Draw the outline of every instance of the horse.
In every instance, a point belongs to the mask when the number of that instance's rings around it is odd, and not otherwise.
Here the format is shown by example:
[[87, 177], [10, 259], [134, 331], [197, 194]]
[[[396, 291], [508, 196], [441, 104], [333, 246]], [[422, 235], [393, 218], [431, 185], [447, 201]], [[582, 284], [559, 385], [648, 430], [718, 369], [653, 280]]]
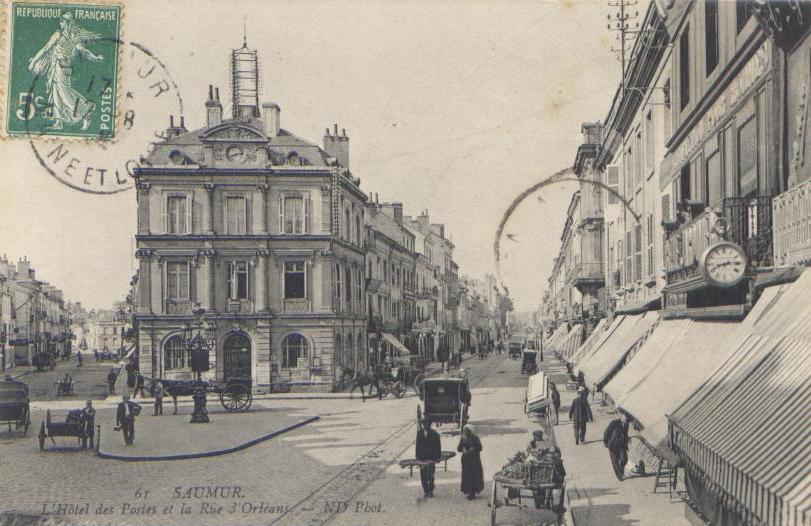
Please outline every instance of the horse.
[[366, 395], [364, 387], [369, 386], [369, 396], [371, 396], [373, 386], [380, 395], [380, 387], [379, 380], [376, 375], [371, 374], [367, 372], [359, 373], [357, 371], [351, 381], [350, 395], [354, 393], [355, 389], [360, 388], [363, 402], [365, 403]]

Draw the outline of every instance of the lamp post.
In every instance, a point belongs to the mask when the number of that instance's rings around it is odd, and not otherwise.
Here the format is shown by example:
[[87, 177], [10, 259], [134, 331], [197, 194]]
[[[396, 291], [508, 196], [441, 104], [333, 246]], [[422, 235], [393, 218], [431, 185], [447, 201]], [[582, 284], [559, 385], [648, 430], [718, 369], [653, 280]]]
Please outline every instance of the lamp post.
[[206, 311], [198, 305], [192, 312], [194, 320], [185, 324], [183, 331], [184, 348], [190, 359], [190, 365], [192, 370], [196, 375], [195, 387], [193, 396], [194, 402], [194, 408], [191, 419], [191, 423], [209, 423], [206, 407], [206, 389], [202, 379], [202, 372], [209, 371], [209, 355], [211, 350], [215, 349], [216, 325], [214, 321], [207, 321], [205, 316]]

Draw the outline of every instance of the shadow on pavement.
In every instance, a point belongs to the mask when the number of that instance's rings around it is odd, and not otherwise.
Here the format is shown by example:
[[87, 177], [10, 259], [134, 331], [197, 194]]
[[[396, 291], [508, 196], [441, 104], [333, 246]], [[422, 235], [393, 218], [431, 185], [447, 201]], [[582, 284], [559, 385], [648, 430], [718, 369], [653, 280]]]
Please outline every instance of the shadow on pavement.
[[608, 504], [606, 505], [578, 506], [572, 507], [571, 512], [576, 523], [593, 524], [603, 526], [624, 526], [640, 524], [639, 520], [631, 519], [624, 519], [623, 516], [628, 514], [630, 510], [630, 505], [624, 504]]
[[471, 421], [477, 435], [481, 436], [496, 435], [523, 434], [528, 432], [526, 427], [513, 428], [507, 427], [514, 421], [507, 419], [491, 419], [489, 420], [479, 420]]

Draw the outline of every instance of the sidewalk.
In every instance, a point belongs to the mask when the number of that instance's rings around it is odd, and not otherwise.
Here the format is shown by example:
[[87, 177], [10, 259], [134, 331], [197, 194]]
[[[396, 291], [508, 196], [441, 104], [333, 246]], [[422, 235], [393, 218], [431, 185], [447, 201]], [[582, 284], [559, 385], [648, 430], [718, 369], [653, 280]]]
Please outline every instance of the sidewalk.
[[655, 476], [638, 477], [630, 474], [631, 465], [626, 466], [626, 478], [621, 483], [614, 475], [607, 451], [602, 442], [603, 432], [610, 421], [618, 416], [616, 412], [610, 413], [608, 408], [590, 400], [594, 421], [588, 424], [585, 444], [575, 445], [572, 425], [568, 418], [568, 410], [577, 393], [565, 388], [565, 365], [550, 356], [541, 366], [558, 385], [561, 395], [560, 423], [555, 427], [557, 443], [561, 450], [567, 472], [567, 494], [569, 511], [574, 525], [624, 526], [632, 524], [666, 526], [686, 526], [690, 524], [684, 516], [684, 505], [680, 500], [671, 501], [668, 492], [653, 493]]

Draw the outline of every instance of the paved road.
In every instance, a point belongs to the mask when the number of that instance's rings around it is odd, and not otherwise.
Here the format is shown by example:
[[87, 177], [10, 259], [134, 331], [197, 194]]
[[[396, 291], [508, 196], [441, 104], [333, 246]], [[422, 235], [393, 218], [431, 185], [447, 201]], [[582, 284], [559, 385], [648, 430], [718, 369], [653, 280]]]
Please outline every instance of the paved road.
[[[168, 462], [123, 462], [101, 459], [89, 453], [76, 451], [72, 440], [60, 440], [61, 448], [40, 452], [33, 434], [24, 439], [0, 435], [2, 464], [0, 512], [7, 512], [6, 517], [48, 517], [52, 524], [150, 524], [173, 525], [334, 524], [350, 526], [440, 523], [450, 525], [489, 524], [489, 479], [516, 450], [524, 449], [536, 424], [522, 413], [526, 377], [519, 373], [520, 362], [497, 356], [484, 361], [468, 360], [465, 365], [470, 373], [473, 395], [471, 422], [482, 439], [484, 472], [488, 482], [483, 496], [468, 502], [459, 490], [460, 466], [458, 457], [448, 462], [448, 471], [438, 470], [436, 498], [424, 499], [417, 472], [411, 477], [396, 464], [399, 458], [413, 457], [417, 399], [412, 393], [401, 399], [367, 400], [256, 400], [253, 407], [267, 418], [289, 419], [318, 414], [321, 420], [238, 453], [208, 459]], [[550, 524], [553, 517], [547, 511], [499, 509], [499, 524]], [[564, 448], [564, 460], [571, 476], [579, 476], [578, 471], [595, 472], [609, 484], [610, 466], [605, 462], [595, 462], [601, 452], [595, 446], [590, 465], [568, 458], [569, 451]], [[178, 418], [165, 420], [149, 437], [139, 432], [133, 452], [146, 443], [161, 442], [161, 433], [184, 433], [188, 425]], [[112, 437], [113, 408], [103, 408], [100, 413], [104, 437]], [[453, 429], [442, 429], [442, 449], [455, 450], [459, 434]], [[611, 502], [593, 521], [584, 513], [578, 524], [602, 525]], [[624, 487], [614, 485], [610, 490], [612, 500], [622, 501]], [[212, 435], [228, 434], [228, 426], [211, 426]], [[658, 495], [650, 503], [667, 502], [667, 496]], [[606, 488], [601, 481], [582, 488]], [[36, 424], [44, 415], [34, 410], [33, 420]], [[610, 524], [645, 523], [615, 521]]]
[[[51, 371], [35, 372], [33, 367], [18, 367], [9, 371], [12, 376], [18, 376], [19, 380], [28, 383], [31, 400], [54, 400], [74, 398], [81, 400], [90, 399], [104, 399], [107, 395], [107, 388], [106, 377], [111, 367], [120, 368], [116, 362], [95, 362], [91, 354], [85, 354], [85, 358], [81, 367], [77, 367], [77, 362], [75, 357], [68, 361], [58, 361], [55, 370]], [[75, 393], [73, 397], [57, 397], [55, 384], [66, 372], [74, 378], [74, 389]]]

